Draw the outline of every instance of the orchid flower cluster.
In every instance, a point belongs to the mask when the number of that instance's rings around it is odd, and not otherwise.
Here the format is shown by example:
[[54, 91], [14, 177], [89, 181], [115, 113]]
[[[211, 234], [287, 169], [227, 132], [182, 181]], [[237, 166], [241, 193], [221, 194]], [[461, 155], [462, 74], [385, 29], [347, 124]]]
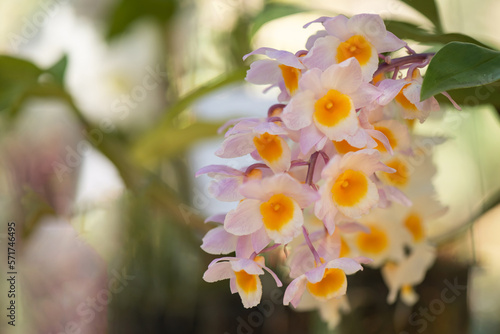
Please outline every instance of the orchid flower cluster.
[[[283, 284], [266, 263], [267, 252], [279, 252], [291, 281], [285, 291], [283, 303], [304, 310], [317, 309], [332, 328], [339, 320], [339, 311], [348, 311], [347, 276], [363, 269], [362, 265], [380, 269], [389, 291], [387, 302], [392, 303], [399, 297], [410, 306], [419, 298], [412, 288], [421, 282], [435, 258], [435, 249], [428, 240], [428, 223], [444, 211], [437, 201], [431, 180], [436, 171], [432, 163], [432, 146], [439, 141], [412, 134], [416, 118], [421, 122], [440, 107], [434, 97], [420, 102], [421, 77], [419, 69], [428, 65], [433, 54], [417, 54], [404, 42], [388, 31], [379, 15], [362, 14], [348, 18], [344, 16], [322, 17], [305, 25], [321, 24], [324, 28], [308, 38], [306, 49], [294, 53], [267, 48], [260, 48], [245, 56], [263, 55], [267, 58], [253, 61], [245, 79], [250, 83], [279, 88], [278, 103], [269, 108], [267, 117], [238, 119], [228, 122], [220, 131], [227, 130], [222, 145], [216, 152], [217, 156], [230, 159], [250, 154], [256, 162], [239, 170], [222, 164], [206, 166], [197, 172], [197, 176], [207, 174], [212, 180], [210, 193], [220, 201], [239, 202], [234, 210], [206, 219], [218, 225], [203, 237], [202, 249], [211, 254], [236, 254], [215, 259], [209, 266], [203, 277], [209, 283], [229, 278], [231, 292], [239, 294], [246, 309], [258, 305], [262, 295], [261, 274], [270, 273], [279, 288]], [[392, 59], [388, 54], [401, 49], [408, 51], [406, 56]]]

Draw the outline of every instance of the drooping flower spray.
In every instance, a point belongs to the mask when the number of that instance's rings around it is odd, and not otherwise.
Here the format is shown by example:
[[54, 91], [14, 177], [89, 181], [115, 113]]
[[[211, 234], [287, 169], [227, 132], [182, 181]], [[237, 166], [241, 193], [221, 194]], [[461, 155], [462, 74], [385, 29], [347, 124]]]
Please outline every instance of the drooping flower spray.
[[[421, 77], [419, 69], [428, 65], [433, 54], [417, 54], [404, 42], [388, 31], [379, 15], [362, 14], [353, 16], [322, 17], [305, 25], [320, 24], [325, 28], [308, 38], [306, 49], [294, 53], [267, 48], [261, 48], [245, 56], [263, 55], [267, 58], [253, 61], [245, 79], [255, 84], [279, 88], [278, 104], [271, 106], [267, 115], [230, 122], [220, 130], [226, 130], [224, 142], [215, 155], [230, 159], [250, 154], [255, 163], [240, 170], [222, 165], [205, 166], [196, 175], [206, 174], [213, 179], [210, 189], [213, 195], [221, 201], [239, 201], [237, 207], [226, 214], [211, 217], [206, 220], [219, 224], [204, 236], [202, 248], [210, 254], [236, 254], [213, 260], [203, 277], [208, 283], [229, 278], [231, 293], [239, 293], [245, 308], [253, 307], [259, 304], [262, 292], [260, 276], [267, 272], [273, 276], [278, 286], [283, 285], [277, 275], [265, 265], [265, 253], [276, 248], [284, 248], [291, 282], [286, 289], [283, 302], [299, 309], [317, 309], [332, 328], [339, 319], [337, 312], [347, 310], [348, 276], [362, 269], [362, 264], [380, 269], [389, 289], [388, 302], [393, 303], [399, 295], [405, 303], [414, 304], [418, 297], [412, 287], [421, 282], [435, 258], [435, 250], [427, 238], [427, 223], [445, 211], [436, 200], [431, 181], [435, 169], [432, 163], [432, 146], [422, 144], [424, 138], [412, 134], [414, 119], [424, 122], [430, 113], [440, 108], [434, 97], [420, 102]], [[392, 59], [390, 53], [404, 48], [408, 51], [408, 56]]]

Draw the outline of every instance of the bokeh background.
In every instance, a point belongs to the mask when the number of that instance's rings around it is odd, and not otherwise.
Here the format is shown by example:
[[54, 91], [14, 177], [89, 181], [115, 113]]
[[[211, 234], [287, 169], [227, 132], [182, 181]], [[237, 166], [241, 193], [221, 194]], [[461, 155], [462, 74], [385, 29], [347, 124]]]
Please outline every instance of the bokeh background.
[[[207, 164], [228, 163], [212, 155], [222, 140], [215, 130], [229, 118], [265, 115], [276, 95], [244, 83], [243, 79], [249, 64], [240, 58], [261, 45], [292, 51], [303, 49], [308, 36], [317, 30], [301, 27], [318, 16], [343, 14], [378, 13], [385, 19], [412, 23], [406, 30], [394, 22], [387, 29], [403, 34], [417, 51], [436, 50], [443, 45], [428, 36], [433, 23], [406, 3], [398, 0], [299, 1], [229, 0], [0, 0], [0, 230], [2, 277], [0, 281], [1, 333], [121, 333], [329, 333], [316, 313], [298, 313], [275, 302], [283, 292], [264, 280], [264, 298], [273, 308], [244, 310], [238, 296], [230, 294], [227, 282], [209, 284], [200, 279], [212, 257], [200, 249], [202, 235], [211, 227], [202, 223], [206, 216], [233, 208], [211, 198], [207, 191], [208, 178], [194, 179], [194, 171]], [[446, 138], [435, 150], [436, 178], [432, 180], [448, 212], [431, 225], [432, 238], [439, 246], [439, 258], [417, 291], [422, 297], [412, 309], [398, 302], [390, 306], [385, 303], [387, 291], [378, 271], [366, 270], [350, 279], [353, 310], [343, 320], [334, 333], [500, 333], [500, 243], [496, 240], [500, 232], [500, 147], [500, 84], [455, 93], [465, 109], [459, 112], [444, 104], [442, 110], [416, 129], [418, 133]], [[493, 0], [441, 0], [437, 2], [444, 32], [463, 33], [496, 49], [500, 48], [500, 2]], [[5, 315], [7, 283], [6, 279], [7, 221], [17, 222], [16, 258], [18, 274], [16, 327], [8, 326]], [[427, 319], [425, 328], [407, 322], [411, 315], [440, 297], [446, 281], [468, 286], [438, 316]]]

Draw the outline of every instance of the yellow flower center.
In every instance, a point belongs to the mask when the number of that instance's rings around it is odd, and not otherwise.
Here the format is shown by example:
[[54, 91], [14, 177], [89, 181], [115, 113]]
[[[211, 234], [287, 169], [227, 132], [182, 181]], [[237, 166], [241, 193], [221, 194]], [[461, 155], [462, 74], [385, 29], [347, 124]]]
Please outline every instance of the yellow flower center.
[[409, 110], [414, 111], [418, 111], [417, 106], [416, 108], [415, 104], [411, 103], [403, 93], [403, 90], [409, 86], [411, 84], [409, 83], [402, 88], [395, 98], [396, 101], [402, 106], [406, 109]]
[[294, 205], [293, 200], [286, 196], [282, 194], [274, 194], [268, 201], [261, 204], [260, 207], [260, 212], [263, 218], [263, 222], [265, 226], [268, 230], [273, 230], [278, 231], [282, 229], [293, 217], [294, 213]]
[[346, 41], [341, 43], [337, 48], [337, 53], [336, 57], [337, 63], [341, 63], [343, 61], [352, 57], [356, 58], [361, 66], [365, 65], [369, 61], [372, 54], [372, 46], [363, 36], [359, 35], [354, 35]]
[[[379, 131], [383, 133], [387, 138], [392, 149], [395, 149], [398, 143], [396, 138], [393, 133], [389, 128], [381, 126], [374, 126], [374, 129]], [[382, 153], [387, 152], [387, 150], [383, 144], [377, 139], [375, 139], [378, 145], [374, 148], [378, 150]]]
[[279, 136], [270, 134], [266, 132], [257, 137], [254, 137], [253, 140], [255, 146], [261, 158], [267, 161], [272, 162], [278, 160], [281, 156], [283, 152], [283, 148]]
[[410, 175], [408, 167], [406, 163], [402, 160], [398, 158], [395, 158], [386, 163], [386, 165], [396, 170], [396, 172], [392, 173], [385, 173], [385, 177], [390, 184], [396, 186], [402, 187], [406, 185], [409, 181]]
[[285, 85], [290, 95], [293, 95], [298, 88], [298, 82], [301, 74], [301, 70], [296, 68], [281, 64], [279, 67], [281, 70]]
[[360, 150], [363, 148], [357, 148], [349, 144], [346, 140], [341, 140], [343, 141], [332, 141], [336, 149], [339, 154], [345, 154], [349, 152], [355, 152]]
[[349, 254], [350, 250], [350, 248], [343, 238], [341, 236], [340, 241], [340, 252], [339, 257], [345, 257]]
[[346, 277], [345, 273], [341, 269], [335, 268], [326, 269], [322, 280], [316, 283], [307, 282], [307, 288], [312, 295], [322, 300], [326, 300], [335, 297], [339, 291], [346, 283]]
[[262, 171], [260, 169], [256, 168], [253, 168], [246, 176], [248, 181], [249, 180], [258, 180], [262, 179]]
[[368, 226], [370, 229], [370, 233], [360, 232], [356, 240], [357, 247], [364, 253], [369, 254], [379, 254], [387, 248], [389, 244], [389, 239], [385, 231], [379, 228], [376, 225], [372, 224]]
[[348, 96], [336, 90], [330, 89], [324, 96], [317, 100], [314, 106], [314, 117], [315, 121], [322, 125], [329, 127], [334, 126], [338, 124], [350, 115], [351, 110], [353, 107], [351, 100]]
[[405, 226], [411, 234], [413, 237], [413, 241], [417, 242], [423, 239], [424, 235], [424, 230], [421, 218], [417, 213], [412, 212], [405, 218], [404, 223]]
[[257, 290], [257, 275], [248, 274], [246, 271], [242, 270], [241, 271], [235, 272], [236, 280], [237, 285], [246, 293], [248, 293], [253, 292]]
[[382, 73], [380, 73], [374, 76], [372, 82], [375, 85], [380, 82], [385, 78], [384, 75], [383, 71]]
[[402, 294], [409, 294], [413, 293], [414, 290], [412, 286], [408, 284], [406, 284], [402, 286], [401, 289]]
[[368, 180], [366, 176], [362, 172], [353, 170], [347, 170], [338, 177], [333, 186], [331, 191], [333, 196], [334, 201], [341, 206], [349, 207], [357, 204], [364, 198], [368, 191]]

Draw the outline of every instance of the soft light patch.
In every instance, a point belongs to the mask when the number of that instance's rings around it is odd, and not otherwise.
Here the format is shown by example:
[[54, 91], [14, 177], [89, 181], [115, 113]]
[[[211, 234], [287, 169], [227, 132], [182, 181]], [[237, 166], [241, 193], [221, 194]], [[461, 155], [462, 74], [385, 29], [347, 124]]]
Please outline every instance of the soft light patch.
[[388, 182], [392, 185], [402, 187], [406, 185], [409, 181], [410, 175], [408, 167], [406, 163], [402, 160], [398, 158], [394, 158], [386, 163], [387, 166], [392, 168], [397, 171], [393, 173], [385, 173], [385, 176]]
[[411, 84], [409, 83], [405, 85], [396, 96], [395, 99], [401, 106], [408, 110], [414, 111], [418, 111], [418, 108], [414, 105], [416, 104], [411, 103], [403, 93], [403, 90], [409, 86]]
[[242, 270], [241, 271], [235, 272], [237, 286], [243, 291], [248, 294], [257, 290], [257, 279], [258, 281], [257, 275], [248, 274], [246, 271]]
[[368, 254], [372, 254], [376, 255], [381, 253], [386, 250], [389, 244], [389, 239], [385, 231], [379, 228], [376, 225], [372, 224], [368, 226], [370, 229], [370, 233], [360, 232], [356, 240], [357, 247], [364, 253]]
[[330, 89], [324, 96], [317, 100], [314, 106], [314, 117], [315, 121], [324, 126], [328, 127], [332, 127], [340, 123], [349, 116], [353, 107], [350, 97], [336, 90]]
[[263, 222], [266, 228], [269, 230], [279, 231], [291, 221], [294, 215], [294, 204], [292, 199], [282, 194], [274, 194], [268, 201], [261, 204], [260, 207], [260, 211], [263, 218]]
[[261, 158], [269, 162], [273, 162], [280, 159], [283, 153], [283, 149], [281, 141], [279, 136], [270, 134], [266, 132], [258, 136], [254, 137], [253, 140], [255, 146]]
[[346, 281], [346, 277], [345, 273], [341, 269], [335, 268], [326, 269], [322, 280], [316, 283], [307, 282], [307, 288], [312, 295], [319, 299], [324, 300], [330, 299], [334, 297], [338, 296], [343, 293], [342, 288], [345, 287]]
[[365, 174], [359, 171], [351, 170], [347, 170], [338, 177], [333, 186], [331, 191], [333, 196], [333, 199], [338, 205], [346, 207], [350, 207], [354, 206], [363, 200], [368, 192], [368, 180]]
[[301, 74], [301, 70], [296, 68], [281, 64], [280, 63], [279, 67], [281, 70], [285, 85], [290, 95], [293, 95], [298, 88], [298, 82]]
[[339, 154], [345, 154], [349, 152], [355, 152], [360, 150], [363, 148], [357, 148], [349, 144], [346, 140], [341, 140], [343, 141], [332, 141], [336, 149]]
[[412, 212], [405, 218], [404, 223], [405, 227], [406, 227], [413, 237], [413, 241], [417, 242], [422, 240], [424, 236], [424, 230], [421, 217], [416, 213]]
[[[387, 138], [392, 149], [396, 149], [398, 142], [394, 134], [389, 128], [381, 126], [374, 126], [374, 129], [383, 133]], [[374, 148], [376, 149], [382, 153], [384, 153], [388, 151], [385, 147], [378, 139], [374, 138], [378, 145]]]
[[337, 48], [336, 59], [338, 64], [352, 57], [356, 58], [361, 66], [367, 64], [370, 59], [372, 55], [372, 46], [363, 36], [359, 35], [354, 35], [346, 41], [341, 43]]

